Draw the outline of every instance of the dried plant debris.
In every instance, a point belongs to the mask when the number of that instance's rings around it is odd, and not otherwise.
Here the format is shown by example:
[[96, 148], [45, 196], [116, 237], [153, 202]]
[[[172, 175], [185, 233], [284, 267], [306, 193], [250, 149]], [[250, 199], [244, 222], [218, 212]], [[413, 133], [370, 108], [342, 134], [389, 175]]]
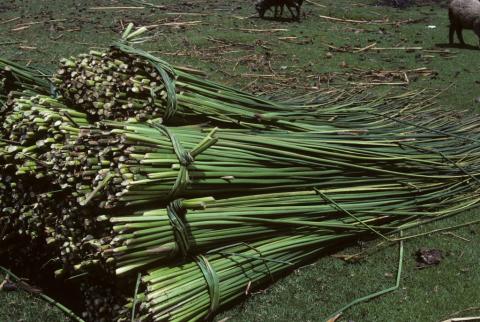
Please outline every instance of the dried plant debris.
[[7, 292], [16, 291], [18, 288], [16, 283], [12, 282], [9, 278], [10, 277], [6, 277], [0, 284], [0, 291], [4, 291]]
[[419, 268], [423, 268], [435, 265], [438, 265], [443, 259], [443, 251], [436, 249], [422, 248], [416, 252], [416, 257], [417, 267]]

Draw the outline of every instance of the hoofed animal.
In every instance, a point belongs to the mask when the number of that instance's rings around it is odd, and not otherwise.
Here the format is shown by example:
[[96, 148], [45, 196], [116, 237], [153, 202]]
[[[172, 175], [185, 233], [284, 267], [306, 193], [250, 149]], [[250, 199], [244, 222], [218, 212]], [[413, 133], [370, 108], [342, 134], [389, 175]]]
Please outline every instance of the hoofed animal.
[[283, 4], [279, 6], [279, 3], [284, 1], [274, 0], [257, 0], [255, 3], [255, 8], [259, 14], [260, 18], [264, 17], [267, 10], [270, 10], [273, 6], [274, 10], [274, 17], [277, 18], [278, 16], [278, 11], [280, 8], [283, 12]]
[[462, 33], [462, 29], [469, 29], [474, 31], [479, 38], [479, 47], [480, 45], [480, 0], [452, 0], [449, 5], [449, 18], [450, 22], [449, 39], [450, 44], [454, 44], [454, 33], [456, 32], [458, 39], [463, 46], [465, 44]]
[[[265, 12], [273, 7], [274, 9], [274, 17], [277, 18], [278, 16], [278, 9], [280, 9], [280, 18], [283, 14], [283, 12], [285, 5], [291, 14], [293, 19], [300, 20], [300, 13], [301, 7], [303, 3], [303, 0], [256, 0], [255, 7], [258, 12], [260, 17], [263, 18], [265, 14]], [[296, 15], [292, 10], [293, 8], [296, 12]]]

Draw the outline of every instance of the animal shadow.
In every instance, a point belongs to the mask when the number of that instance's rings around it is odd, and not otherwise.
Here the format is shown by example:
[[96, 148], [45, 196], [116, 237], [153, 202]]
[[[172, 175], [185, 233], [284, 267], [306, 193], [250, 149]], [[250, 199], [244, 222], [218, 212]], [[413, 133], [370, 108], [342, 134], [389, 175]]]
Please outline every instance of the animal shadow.
[[294, 18], [280, 17], [267, 16], [269, 17], [265, 16], [262, 18], [258, 17], [256, 18], [269, 21], [286, 22], [298, 22], [300, 21]]
[[480, 50], [480, 48], [477, 46], [472, 46], [474, 45], [456, 43], [452, 44], [448, 43], [438, 43], [434, 46], [441, 48], [455, 48], [459, 49], [476, 50]]

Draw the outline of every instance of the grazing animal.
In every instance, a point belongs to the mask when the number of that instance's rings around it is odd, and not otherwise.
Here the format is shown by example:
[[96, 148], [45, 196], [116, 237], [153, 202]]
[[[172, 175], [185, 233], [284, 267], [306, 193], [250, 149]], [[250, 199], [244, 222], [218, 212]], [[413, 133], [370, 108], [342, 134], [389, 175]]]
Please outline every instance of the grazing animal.
[[474, 31], [479, 38], [479, 47], [480, 45], [480, 0], [452, 0], [449, 5], [449, 18], [450, 22], [449, 39], [450, 44], [454, 44], [454, 32], [456, 32], [458, 38], [461, 44], [465, 45], [462, 33], [462, 29], [469, 29]]
[[[263, 18], [266, 11], [274, 7], [274, 17], [277, 18], [278, 16], [278, 9], [280, 9], [280, 18], [283, 14], [283, 12], [285, 5], [291, 14], [293, 19], [300, 20], [300, 10], [304, 0], [256, 0], [255, 7], [258, 12], [260, 17]], [[291, 10], [295, 8], [296, 14]]]

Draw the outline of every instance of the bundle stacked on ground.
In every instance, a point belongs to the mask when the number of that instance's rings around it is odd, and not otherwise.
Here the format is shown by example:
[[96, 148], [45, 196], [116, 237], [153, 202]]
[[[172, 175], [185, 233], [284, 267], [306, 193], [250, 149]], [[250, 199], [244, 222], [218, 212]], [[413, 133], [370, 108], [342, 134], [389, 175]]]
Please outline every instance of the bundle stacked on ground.
[[[98, 276], [109, 284], [128, 285], [137, 272], [143, 275], [139, 294], [122, 309], [114, 305], [116, 294], [107, 289], [101, 297], [93, 284], [83, 290], [89, 297], [87, 318], [92, 320], [121, 311], [119, 319], [130, 318], [130, 310], [138, 307], [138, 318], [145, 320], [196, 320], [211, 315], [249, 290], [330, 249], [331, 244], [371, 236], [383, 238], [399, 230], [451, 215], [476, 206], [480, 200], [478, 196], [480, 167], [480, 129], [477, 116], [464, 120], [458, 115], [437, 110], [423, 94], [413, 92], [390, 97], [373, 98], [357, 93], [326, 93], [280, 102], [258, 97], [199, 78], [196, 71], [175, 67], [147, 53], [120, 43], [105, 52], [95, 52], [63, 60], [53, 80], [63, 97], [49, 98], [50, 87], [43, 78], [13, 63], [0, 69], [2, 112], [0, 118], [0, 209], [0, 254], [9, 241], [32, 240], [51, 252], [52, 266], [57, 276], [88, 278]], [[133, 295], [133, 289], [121, 289], [126, 294]], [[18, 247], [19, 243], [9, 243], [8, 249]]]
[[266, 282], [272, 282], [277, 275], [326, 251], [333, 241], [339, 241], [353, 236], [346, 233], [338, 233], [334, 235], [326, 235], [321, 238], [314, 234], [297, 235], [286, 237], [278, 237], [264, 240], [245, 245], [241, 244], [196, 257], [192, 260], [180, 266], [166, 266], [151, 271], [143, 278], [143, 282], [147, 284], [147, 292], [137, 296], [142, 309], [138, 320], [173, 321], [199, 320], [212, 315], [221, 307], [243, 296]]
[[[18, 235], [28, 235], [36, 239], [39, 235], [38, 219], [44, 215], [37, 218], [32, 217], [33, 205], [39, 200], [38, 193], [40, 184], [34, 184], [26, 178], [20, 180], [16, 175], [17, 169], [22, 167], [17, 161], [16, 154], [20, 157], [20, 149], [28, 147], [16, 140], [11, 140], [8, 122], [15, 123], [14, 119], [9, 119], [11, 107], [6, 103], [11, 102], [23, 92], [28, 96], [38, 94], [45, 94], [50, 93], [50, 84], [43, 74], [0, 57], [0, 163], [0, 248], [0, 252], [6, 249], [12, 249], [11, 244], [18, 245], [15, 240], [19, 238], [24, 242]], [[25, 159], [24, 165], [28, 167], [28, 163]]]
[[[411, 192], [409, 199], [424, 192], [419, 188], [426, 184], [441, 190], [454, 185], [469, 186], [472, 176], [477, 173], [476, 163], [477, 153], [459, 154], [450, 150], [451, 145], [456, 140], [455, 136], [443, 138], [444, 134], [401, 133], [389, 132], [382, 135], [350, 133], [341, 130], [333, 133], [306, 132], [296, 133], [280, 132], [252, 134], [241, 130], [221, 130], [205, 131], [197, 127], [168, 128], [160, 125], [138, 123], [102, 122], [99, 128], [86, 127], [75, 129], [73, 125], [62, 125], [64, 142], [50, 149], [44, 154], [35, 157], [44, 164], [49, 164], [53, 182], [64, 189], [70, 189], [70, 196], [75, 197], [70, 206], [72, 216], [62, 216], [64, 221], [68, 218], [82, 218], [89, 221], [84, 233], [80, 224], [77, 243], [67, 243], [69, 250], [85, 248], [77, 245], [90, 235], [87, 245], [97, 245], [98, 255], [105, 260], [111, 260], [101, 251], [107, 247], [104, 241], [112, 239], [108, 228], [94, 238], [88, 233], [96, 222], [106, 222], [109, 217], [100, 210], [87, 217], [76, 215], [77, 210], [89, 205], [105, 209], [112, 209], [116, 213], [123, 207], [150, 207], [155, 203], [166, 203], [178, 197], [241, 195], [268, 191], [295, 190], [308, 188], [357, 187], [373, 182], [401, 184]], [[72, 265], [77, 270], [99, 264], [100, 259], [93, 256], [75, 256], [78, 261]], [[469, 126], [457, 125], [449, 131], [460, 137], [467, 131], [475, 133]], [[440, 139], [440, 143], [433, 148], [430, 141]], [[468, 145], [476, 146], [474, 141], [462, 144], [466, 150]], [[444, 202], [445, 195], [438, 195], [435, 200]], [[418, 200], [413, 207], [420, 206]]]
[[[141, 120], [157, 118], [161, 118], [169, 124], [197, 124], [209, 121], [224, 127], [241, 127], [253, 129], [274, 129], [278, 128], [299, 131], [324, 130], [336, 130], [340, 128], [374, 128], [379, 116], [358, 115], [354, 113], [373, 111], [377, 108], [393, 111], [406, 107], [408, 103], [413, 104], [412, 99], [414, 95], [405, 95], [389, 98], [374, 99], [356, 91], [329, 91], [312, 94], [282, 102], [272, 101], [203, 79], [197, 76], [197, 72], [173, 66], [159, 58], [121, 43], [117, 43], [107, 52], [93, 52], [62, 60], [61, 67], [54, 76], [53, 81], [68, 102], [76, 106], [96, 120], [103, 119], [126, 120], [133, 117]], [[330, 127], [331, 122], [335, 122], [334, 126]]]
[[[116, 261], [118, 276], [157, 263], [176, 261], [220, 247], [241, 242], [251, 242], [271, 236], [287, 235], [299, 235], [315, 232], [320, 239], [324, 234], [346, 233], [351, 234], [374, 233], [380, 236], [398, 230], [402, 225], [419, 223], [423, 220], [450, 215], [472, 207], [478, 203], [478, 198], [469, 193], [470, 187], [466, 184], [423, 184], [419, 181], [416, 188], [400, 184], [370, 184], [352, 181], [354, 188], [315, 190], [254, 195], [214, 200], [213, 198], [184, 199], [176, 200], [165, 208], [155, 209], [128, 214], [120, 213], [110, 219], [114, 224], [114, 237], [112, 241], [112, 249], [105, 251], [111, 254]], [[442, 200], [442, 207], [436, 204]]]
[[[254, 133], [242, 130], [203, 129], [197, 126], [170, 128], [155, 123], [121, 122], [101, 122], [98, 128], [74, 129], [72, 125], [65, 128], [73, 133], [65, 143], [51, 150], [42, 161], [52, 164], [56, 172], [55, 179], [61, 186], [73, 188], [79, 204], [84, 205], [94, 200], [103, 208], [144, 205], [153, 202], [168, 202], [177, 197], [192, 197], [210, 194], [243, 194], [274, 190], [300, 189], [307, 187], [341, 186], [349, 184], [348, 178], [365, 176], [366, 181], [372, 176], [383, 177], [387, 180], [399, 180], [403, 178], [422, 178], [427, 181], [434, 180], [471, 178], [469, 172], [476, 173], [477, 152], [464, 153], [475, 148], [478, 144], [476, 139], [461, 138], [476, 133], [471, 121], [467, 124], [460, 124], [435, 126], [436, 132], [425, 133], [422, 129], [401, 131], [387, 127], [385, 133], [381, 134], [350, 130], [304, 132], [294, 133], [278, 131]], [[450, 148], [460, 141], [462, 146], [457, 150]], [[434, 123], [443, 124], [445, 120], [436, 119]]]
[[51, 90], [50, 83], [45, 75], [39, 71], [35, 71], [32, 69], [18, 64], [6, 59], [0, 57], [0, 103], [4, 103], [6, 100], [9, 93], [17, 91], [28, 91], [32, 93], [49, 94]]

